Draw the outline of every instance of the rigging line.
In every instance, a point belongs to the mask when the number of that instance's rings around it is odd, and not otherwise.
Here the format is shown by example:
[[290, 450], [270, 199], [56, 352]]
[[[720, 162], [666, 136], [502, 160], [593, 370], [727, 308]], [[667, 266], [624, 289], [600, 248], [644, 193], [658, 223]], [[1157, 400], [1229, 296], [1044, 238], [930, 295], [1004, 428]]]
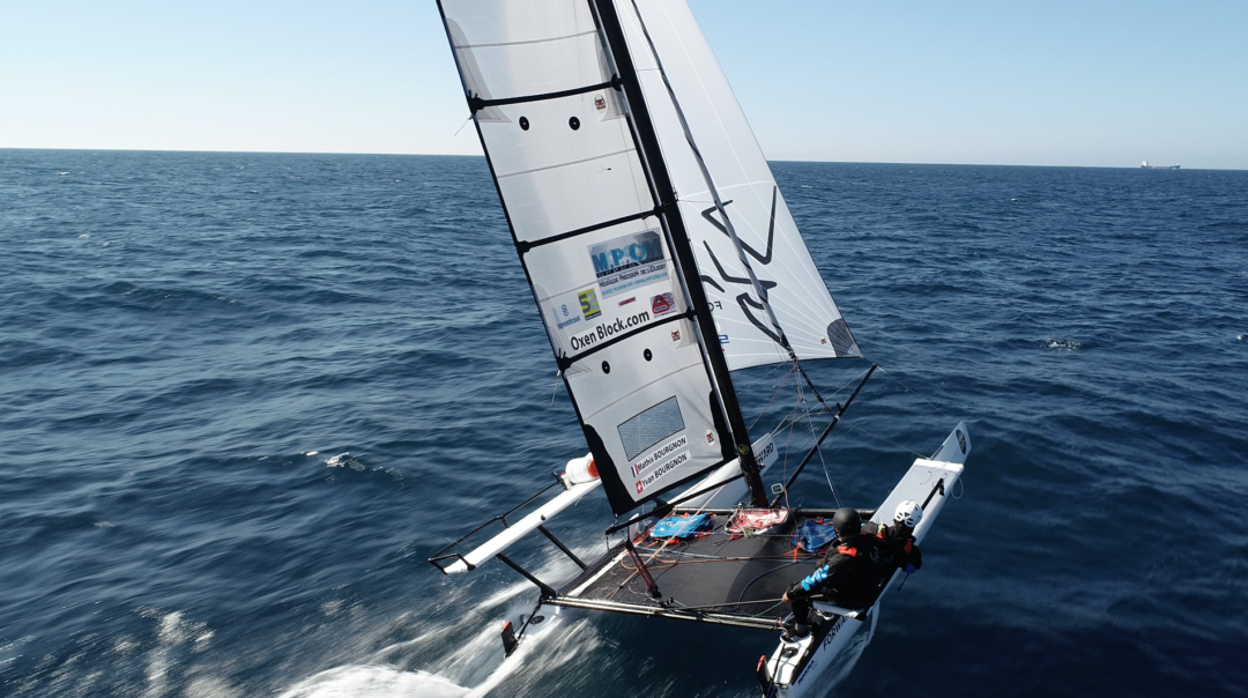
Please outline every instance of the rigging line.
[[843, 506], [839, 498], [839, 494], [830, 477], [826, 461], [825, 462], [821, 449], [819, 454], [821, 462], [821, 466], [825, 475], [825, 479], [828, 483], [830, 489], [839, 509]]
[[876, 364], [872, 364], [843, 405], [838, 404], [838, 411], [816, 441], [814, 445], [803, 459], [796, 472], [785, 482], [784, 489], [786, 490], [790, 487], [816, 453], [819, 453], [822, 460], [821, 446], [822, 442], [840, 421], [867, 381], [877, 368]]
[[454, 136], [458, 136], [459, 134], [467, 124], [473, 120], [474, 115], [470, 113], [470, 114], [457, 130], [454, 134]]
[[[802, 391], [801, 382], [796, 380], [796, 388], [797, 398], [792, 412], [782, 420], [780, 424], [773, 433], [778, 433], [782, 428], [788, 432], [788, 439], [786, 443], [784, 464], [782, 471], [782, 478], [786, 483], [788, 480], [788, 456], [791, 451], [793, 440], [793, 432], [797, 425], [799, 418], [799, 407], [804, 400], [801, 395]], [[782, 380], [777, 382], [778, 386], [776, 392], [773, 396], [773, 401], [780, 391], [784, 389], [784, 380], [794, 373], [790, 369]], [[783, 492], [786, 508], [791, 508], [787, 487]]]
[[959, 493], [955, 495], [953, 494], [949, 495], [954, 499], [960, 499], [964, 494], [964, 486], [963, 481], [959, 478], [956, 482], [958, 487]]
[[908, 392], [922, 400], [942, 415], [950, 419], [957, 419], [950, 415], [922, 395], [913, 390], [907, 385], [899, 379], [895, 377], [888, 371], [881, 368], [879, 369], [900, 385]]
[[[846, 390], [850, 385], [855, 384], [861, 380], [861, 373], [850, 377], [843, 383], [831, 394], [831, 398], [834, 399]], [[831, 412], [831, 408], [825, 404], [824, 409], [808, 412], [809, 416], [821, 414], [827, 414]]]
[[925, 459], [929, 456], [917, 452], [905, 446], [860, 427], [851, 424], [847, 424], [848, 428], [861, 432], [911, 454], [921, 459]]
[[[717, 210], [732, 241], [740, 263], [747, 274], [755, 294], [765, 311], [780, 340], [779, 345], [786, 350], [791, 361], [796, 369], [806, 381], [820, 402], [825, 402], [800, 365], [796, 354], [777, 318], [764, 290], [747, 258], [743, 245], [727, 212], [707, 165], [693, 136], [690, 126], [670, 81], [636, 0], [632, 0], [632, 6], [642, 32], [682, 129], [688, 145]], [[774, 202], [773, 198], [773, 223], [774, 227]]]
[[[761, 409], [758, 415], [753, 422], [749, 425], [751, 429], [754, 428], [777, 398], [782, 390], [784, 390], [786, 386], [780, 384], [773, 393], [767, 404]], [[792, 373], [792, 369], [790, 369], [788, 373]]]
[[[826, 460], [822, 448], [819, 448], [817, 452], [825, 478], [838, 508], [843, 507], [838, 492], [830, 477]], [[812, 434], [817, 436], [817, 430], [813, 422], [813, 415], [808, 414], [806, 419]], [[844, 384], [837, 392], [839, 393], [847, 384]]]
[[[791, 422], [787, 428], [788, 432], [788, 439], [786, 443], [784, 465], [782, 472], [782, 481], [788, 482], [788, 475], [789, 455], [792, 449], [793, 437], [792, 431], [795, 425], [795, 422]], [[788, 495], [788, 490], [786, 487], [783, 493], [785, 500], [785, 509], [791, 508], [791, 504]]]

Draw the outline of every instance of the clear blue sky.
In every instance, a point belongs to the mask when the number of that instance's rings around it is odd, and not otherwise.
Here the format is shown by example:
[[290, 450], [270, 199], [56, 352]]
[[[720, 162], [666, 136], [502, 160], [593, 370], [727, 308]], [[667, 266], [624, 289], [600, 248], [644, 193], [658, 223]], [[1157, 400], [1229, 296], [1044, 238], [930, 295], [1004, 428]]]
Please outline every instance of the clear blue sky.
[[[693, 7], [770, 160], [1134, 166], [1145, 159], [1192, 168], [1248, 168], [1248, 2], [1241, 0], [1003, 0], [932, 2], [915, 0], [692, 0]], [[467, 113], [434, 0], [357, 0], [351, 3], [314, 0], [109, 0], [0, 0], [0, 147], [228, 150], [393, 153], [480, 153], [475, 133], [463, 124]]]

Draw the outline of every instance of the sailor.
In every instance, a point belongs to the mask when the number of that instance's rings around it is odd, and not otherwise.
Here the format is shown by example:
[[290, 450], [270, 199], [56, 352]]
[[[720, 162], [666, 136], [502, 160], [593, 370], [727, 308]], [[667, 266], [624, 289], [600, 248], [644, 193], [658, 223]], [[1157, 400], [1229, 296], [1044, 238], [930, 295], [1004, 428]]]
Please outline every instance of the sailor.
[[897, 506], [893, 518], [894, 522], [892, 526], [880, 523], [877, 535], [883, 554], [892, 562], [882, 571], [886, 579], [891, 577], [894, 569], [900, 569], [910, 574], [922, 567], [921, 553], [913, 533], [923, 516], [922, 506], [912, 500], [905, 500]]
[[826, 552], [822, 565], [806, 578], [791, 585], [781, 600], [790, 603], [793, 613], [791, 619], [786, 620], [786, 640], [807, 636], [812, 597], [828, 598], [837, 605], [846, 608], [865, 608], [874, 599], [881, 561], [881, 551], [878, 539], [862, 533], [861, 517], [854, 508], [840, 508], [833, 516], [833, 525], [838, 537]]

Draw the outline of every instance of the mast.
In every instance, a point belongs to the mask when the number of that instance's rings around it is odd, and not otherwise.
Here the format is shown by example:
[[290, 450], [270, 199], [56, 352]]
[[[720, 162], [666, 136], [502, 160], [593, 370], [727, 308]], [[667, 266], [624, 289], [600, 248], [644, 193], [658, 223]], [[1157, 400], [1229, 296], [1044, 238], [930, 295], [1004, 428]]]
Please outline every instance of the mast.
[[662, 218], [667, 229], [673, 253], [681, 270], [681, 280], [693, 309], [701, 337], [701, 343], [712, 372], [712, 378], [734, 442], [734, 447], [749, 490], [752, 504], [756, 506], [767, 506], [767, 499], [756, 459], [730, 376], [713, 317], [701, 283], [696, 276], [698, 268], [678, 204], [676, 193], [665, 165], [656, 130], [650, 116], [615, 5], [613, 0], [588, 0], [599, 20], [603, 40], [614, 63], [629, 106], [630, 121], [636, 134], [643, 162], [649, 172], [659, 208], [667, 212]]

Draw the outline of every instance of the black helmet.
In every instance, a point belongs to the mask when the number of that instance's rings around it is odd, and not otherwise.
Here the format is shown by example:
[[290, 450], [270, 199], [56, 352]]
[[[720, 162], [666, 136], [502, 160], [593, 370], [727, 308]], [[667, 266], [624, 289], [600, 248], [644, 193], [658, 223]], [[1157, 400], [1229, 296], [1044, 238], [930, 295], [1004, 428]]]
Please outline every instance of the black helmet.
[[838, 536], [843, 539], [851, 536], [860, 534], [862, 525], [860, 516], [857, 510], [852, 508], [845, 507], [837, 510], [834, 515], [832, 520], [834, 528]]

